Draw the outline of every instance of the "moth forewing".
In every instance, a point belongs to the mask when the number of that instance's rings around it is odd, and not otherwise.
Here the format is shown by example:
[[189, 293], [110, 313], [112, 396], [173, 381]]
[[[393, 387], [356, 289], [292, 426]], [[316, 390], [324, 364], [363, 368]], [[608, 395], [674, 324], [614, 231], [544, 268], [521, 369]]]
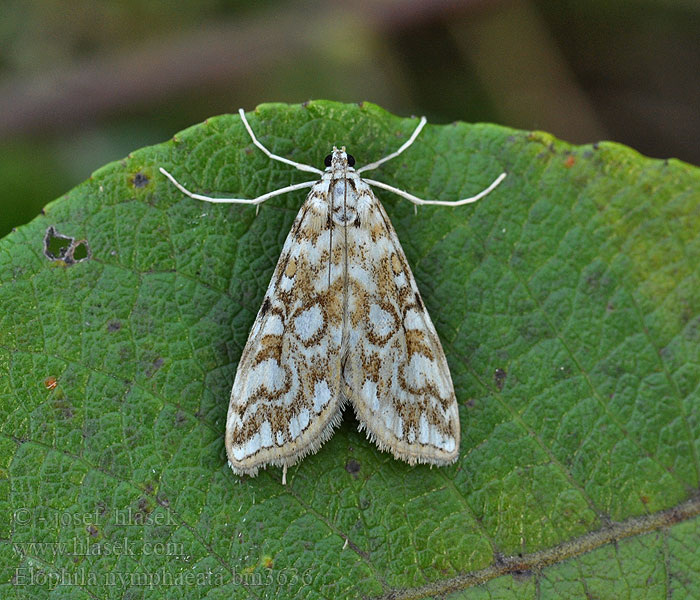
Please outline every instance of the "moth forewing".
[[458, 457], [460, 428], [458, 410], [452, 382], [443, 350], [397, 236], [384, 209], [367, 184], [354, 174], [357, 179], [354, 185], [365, 207], [361, 226], [348, 228], [348, 263], [353, 266], [348, 276], [348, 356], [344, 371], [344, 393], [351, 401], [358, 419], [370, 438], [383, 450], [390, 450], [395, 457], [411, 463], [450, 464]]
[[315, 452], [332, 433], [333, 427], [340, 422], [343, 399], [340, 393], [341, 365], [343, 274], [341, 268], [329, 269], [339, 258], [329, 256], [331, 233], [327, 226], [329, 206], [324, 200], [328, 185], [323, 180], [314, 186], [300, 210], [285, 243], [261, 307], [252, 328], [239, 363], [231, 395], [226, 428], [225, 443], [230, 465], [235, 473], [253, 475], [264, 465], [290, 466], [311, 452]]

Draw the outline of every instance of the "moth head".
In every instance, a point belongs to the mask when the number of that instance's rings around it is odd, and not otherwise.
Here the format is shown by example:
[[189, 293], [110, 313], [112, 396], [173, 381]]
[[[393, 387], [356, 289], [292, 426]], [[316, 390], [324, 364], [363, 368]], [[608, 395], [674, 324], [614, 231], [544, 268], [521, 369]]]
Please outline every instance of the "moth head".
[[344, 146], [339, 149], [334, 146], [332, 153], [326, 156], [324, 162], [327, 171], [337, 171], [335, 170], [345, 171], [352, 168], [355, 164], [355, 160], [353, 156], [346, 153], [346, 150]]

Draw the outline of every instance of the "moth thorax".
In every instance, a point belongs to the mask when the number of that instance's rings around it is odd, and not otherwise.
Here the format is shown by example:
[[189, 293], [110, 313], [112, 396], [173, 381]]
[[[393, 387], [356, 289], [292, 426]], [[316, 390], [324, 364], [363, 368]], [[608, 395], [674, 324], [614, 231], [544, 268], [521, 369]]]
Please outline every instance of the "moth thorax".
[[342, 179], [335, 182], [332, 187], [333, 219], [338, 224], [343, 225], [354, 222], [357, 216], [357, 195], [353, 187], [348, 184], [346, 180]]

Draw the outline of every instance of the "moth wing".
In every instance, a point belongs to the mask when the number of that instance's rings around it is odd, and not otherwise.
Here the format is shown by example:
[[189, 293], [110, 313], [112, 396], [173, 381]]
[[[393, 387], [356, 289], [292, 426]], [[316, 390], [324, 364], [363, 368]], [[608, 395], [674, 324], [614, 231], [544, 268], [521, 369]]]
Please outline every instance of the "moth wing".
[[381, 450], [390, 450], [395, 457], [410, 463], [450, 464], [458, 458], [460, 431], [458, 407], [446, 359], [434, 326], [424, 305], [400, 243], [385, 211], [365, 182], [360, 182], [361, 200], [358, 204], [359, 226], [348, 226], [348, 263], [351, 267], [348, 288], [348, 355], [343, 374], [343, 392], [351, 401], [360, 424]]
[[342, 283], [339, 269], [331, 269], [336, 278], [329, 283], [329, 232], [327, 226], [328, 209], [324, 197], [328, 182], [321, 181], [313, 187], [299, 213], [287, 238], [272, 279], [241, 356], [232, 390], [226, 425], [225, 443], [230, 467], [238, 474], [256, 475], [259, 468], [271, 464], [284, 467], [293, 465], [307, 454], [317, 451], [341, 419], [342, 403], [341, 391]]

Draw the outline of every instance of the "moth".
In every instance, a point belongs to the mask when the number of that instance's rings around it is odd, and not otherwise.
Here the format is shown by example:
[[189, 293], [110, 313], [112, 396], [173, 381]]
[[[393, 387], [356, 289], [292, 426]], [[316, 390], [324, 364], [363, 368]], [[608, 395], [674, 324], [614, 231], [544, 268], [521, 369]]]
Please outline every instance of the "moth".
[[458, 407], [446, 358], [394, 228], [370, 185], [398, 194], [416, 205], [459, 206], [479, 200], [501, 183], [505, 172], [478, 195], [456, 201], [424, 200], [382, 182], [360, 177], [360, 173], [376, 168], [404, 152], [413, 143], [427, 121], [423, 116], [407, 141], [399, 149], [377, 161], [355, 170], [355, 159], [341, 146], [325, 157], [325, 170], [277, 156], [259, 142], [241, 108], [239, 114], [254, 145], [272, 159], [318, 175], [320, 179], [294, 184], [251, 199], [209, 197], [191, 192], [163, 168], [159, 169], [184, 195], [207, 202], [258, 205], [272, 197], [295, 190], [311, 188], [292, 226], [238, 364], [226, 421], [225, 444], [229, 465], [236, 474], [254, 476], [269, 464], [282, 467], [282, 484], [286, 483], [287, 468], [321, 447], [341, 421], [344, 404], [351, 403], [361, 429], [383, 451], [389, 450], [394, 457], [409, 463], [451, 464], [458, 458], [460, 435]]

